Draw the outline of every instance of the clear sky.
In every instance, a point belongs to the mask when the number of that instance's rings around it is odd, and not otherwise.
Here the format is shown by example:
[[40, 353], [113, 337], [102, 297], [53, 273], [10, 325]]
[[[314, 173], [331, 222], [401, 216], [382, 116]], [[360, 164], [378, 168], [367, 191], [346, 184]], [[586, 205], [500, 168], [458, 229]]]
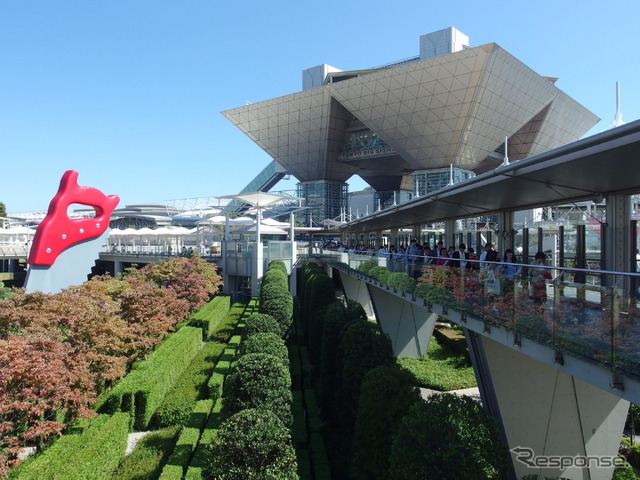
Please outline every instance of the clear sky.
[[[639, 58], [640, 2], [636, 0], [539, 0], [535, 2], [459, 0], [455, 2], [390, 0], [308, 2], [304, 1], [126, 0], [1, 0], [0, 9], [0, 199], [11, 213], [47, 209], [65, 169], [79, 171], [79, 183], [121, 196], [121, 204], [158, 203], [174, 199], [236, 194], [270, 161], [270, 157], [219, 113], [224, 110], [300, 91], [302, 70], [325, 62], [341, 69], [369, 68], [419, 54], [419, 35], [453, 26], [470, 37], [471, 46], [495, 42], [540, 74], [559, 78], [556, 85], [602, 119], [588, 134], [602, 132], [612, 123], [615, 112], [615, 81], [621, 83], [622, 115], [626, 123], [640, 118], [640, 62]], [[292, 181], [276, 186], [276, 190], [294, 187]], [[364, 185], [360, 180], [348, 183], [359, 189]]]

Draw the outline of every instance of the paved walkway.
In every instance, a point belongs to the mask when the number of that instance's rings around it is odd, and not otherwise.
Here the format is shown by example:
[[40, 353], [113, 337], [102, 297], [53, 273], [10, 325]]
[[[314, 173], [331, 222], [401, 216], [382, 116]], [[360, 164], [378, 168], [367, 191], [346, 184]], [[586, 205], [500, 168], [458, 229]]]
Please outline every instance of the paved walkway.
[[461, 396], [468, 396], [481, 403], [481, 399], [478, 387], [474, 387], [472, 388], [454, 390], [447, 392], [442, 392], [425, 388], [420, 388], [421, 394], [423, 399], [427, 399], [431, 395], [439, 393], [449, 393]]

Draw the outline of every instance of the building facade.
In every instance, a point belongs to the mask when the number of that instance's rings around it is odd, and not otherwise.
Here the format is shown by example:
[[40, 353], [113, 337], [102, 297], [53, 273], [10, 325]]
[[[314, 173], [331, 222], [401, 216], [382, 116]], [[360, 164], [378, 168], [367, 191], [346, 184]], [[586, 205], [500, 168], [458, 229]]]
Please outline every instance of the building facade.
[[449, 171], [449, 176], [461, 179], [496, 168], [502, 164], [508, 147], [509, 161], [514, 162], [577, 140], [597, 122], [598, 118], [555, 86], [556, 79], [539, 75], [495, 43], [470, 48], [468, 37], [452, 27], [420, 37], [420, 52], [418, 56], [373, 69], [346, 71], [325, 64], [302, 71], [303, 91], [225, 111], [223, 115], [268, 153], [281, 168], [300, 182], [298, 195], [304, 198], [314, 220], [335, 219], [348, 205], [347, 179], [357, 174], [374, 189], [385, 205], [398, 192], [421, 195], [429, 191], [430, 173]]

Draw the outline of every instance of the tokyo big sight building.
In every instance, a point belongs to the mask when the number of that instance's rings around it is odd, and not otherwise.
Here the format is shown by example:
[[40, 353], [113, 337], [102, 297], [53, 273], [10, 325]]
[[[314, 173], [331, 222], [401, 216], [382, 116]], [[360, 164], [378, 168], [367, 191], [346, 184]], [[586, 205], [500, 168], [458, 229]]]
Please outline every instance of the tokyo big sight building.
[[345, 71], [325, 64], [302, 70], [302, 91], [221, 112], [275, 160], [275, 171], [292, 175], [298, 180], [297, 195], [305, 199], [306, 217], [317, 221], [339, 217], [348, 207], [348, 179], [355, 173], [375, 190], [374, 205], [381, 209], [416, 195], [422, 196], [447, 185], [496, 168], [504, 161], [506, 140], [509, 160], [513, 162], [562, 146], [578, 139], [599, 121], [597, 117], [555, 86], [556, 78], [539, 75], [494, 42], [471, 48], [467, 36], [452, 27], [420, 36], [419, 56], [372, 69]]

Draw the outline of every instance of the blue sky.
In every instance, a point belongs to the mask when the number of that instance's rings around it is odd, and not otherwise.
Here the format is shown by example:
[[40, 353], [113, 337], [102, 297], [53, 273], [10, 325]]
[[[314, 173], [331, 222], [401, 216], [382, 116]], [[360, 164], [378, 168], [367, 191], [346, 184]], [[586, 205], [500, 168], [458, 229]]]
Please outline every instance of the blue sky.
[[[432, 2], [399, 0], [292, 2], [185, 0], [180, 2], [159, 0], [39, 0], [0, 0], [0, 164], [2, 168], [0, 199], [11, 213], [46, 209], [65, 170], [78, 170], [80, 183], [121, 197], [121, 204], [162, 203], [166, 200], [238, 193], [271, 159], [219, 113], [224, 110], [301, 90], [301, 70], [324, 62], [342, 69], [368, 68], [419, 54], [418, 35], [454, 26], [470, 37], [471, 46], [495, 42], [540, 74], [559, 78], [557, 86], [603, 119], [589, 134], [606, 130], [615, 114], [615, 81], [621, 82], [622, 114], [626, 123], [640, 118], [640, 62], [637, 55], [640, 26], [640, 2], [633, 0], [573, 0]], [[293, 188], [294, 181], [278, 185], [276, 189]], [[362, 181], [350, 181], [353, 187], [362, 188]]]

